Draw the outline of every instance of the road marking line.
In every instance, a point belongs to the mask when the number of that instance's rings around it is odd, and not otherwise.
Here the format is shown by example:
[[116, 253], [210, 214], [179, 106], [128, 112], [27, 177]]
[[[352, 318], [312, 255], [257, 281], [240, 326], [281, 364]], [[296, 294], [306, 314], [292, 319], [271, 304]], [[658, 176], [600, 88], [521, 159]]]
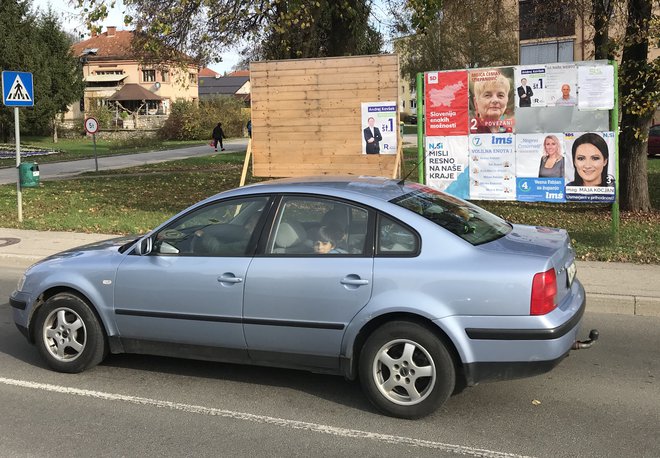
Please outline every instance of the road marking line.
[[141, 405], [158, 407], [190, 413], [228, 418], [278, 426], [286, 428], [303, 430], [342, 437], [373, 440], [385, 443], [439, 450], [477, 457], [490, 458], [528, 458], [521, 455], [418, 439], [344, 428], [267, 416], [167, 401], [112, 393], [81, 389], [70, 387], [19, 380], [0, 377], [0, 383], [7, 385], [59, 393], [113, 401], [121, 401]]

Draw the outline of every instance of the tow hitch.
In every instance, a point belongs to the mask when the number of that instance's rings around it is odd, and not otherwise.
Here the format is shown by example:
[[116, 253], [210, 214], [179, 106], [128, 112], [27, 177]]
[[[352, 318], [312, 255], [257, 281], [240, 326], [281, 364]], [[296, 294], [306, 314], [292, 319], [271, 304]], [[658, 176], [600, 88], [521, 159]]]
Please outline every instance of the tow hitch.
[[584, 341], [580, 341], [576, 340], [572, 347], [573, 350], [586, 349], [590, 348], [599, 338], [599, 331], [595, 329], [592, 329], [589, 334], [589, 339]]

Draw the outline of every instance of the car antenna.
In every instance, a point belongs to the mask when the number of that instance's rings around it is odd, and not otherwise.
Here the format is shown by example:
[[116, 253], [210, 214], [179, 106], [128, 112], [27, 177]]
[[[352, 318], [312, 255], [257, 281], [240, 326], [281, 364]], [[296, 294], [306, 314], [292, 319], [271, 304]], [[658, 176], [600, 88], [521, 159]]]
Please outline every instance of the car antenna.
[[418, 169], [420, 164], [426, 159], [427, 153], [425, 152], [422, 158], [418, 162], [414, 168], [413, 168], [400, 180], [396, 183], [400, 186], [404, 186], [405, 184], [405, 180], [412, 174], [414, 170]]

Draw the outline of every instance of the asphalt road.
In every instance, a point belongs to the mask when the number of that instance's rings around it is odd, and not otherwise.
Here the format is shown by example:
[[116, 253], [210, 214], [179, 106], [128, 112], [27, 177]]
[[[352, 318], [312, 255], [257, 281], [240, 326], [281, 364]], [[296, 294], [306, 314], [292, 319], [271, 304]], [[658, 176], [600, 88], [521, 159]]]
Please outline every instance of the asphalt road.
[[406, 421], [378, 415], [364, 398], [358, 385], [339, 378], [297, 371], [130, 355], [112, 355], [101, 365], [85, 373], [73, 375], [55, 373], [46, 368], [36, 351], [14, 327], [7, 298], [22, 270], [0, 266], [0, 456], [272, 456], [479, 456], [600, 457], [605, 456], [660, 457], [660, 318], [586, 313], [585, 330], [598, 327], [602, 338], [592, 349], [574, 352], [551, 373], [528, 379], [479, 385], [451, 398], [439, 412], [422, 420]]

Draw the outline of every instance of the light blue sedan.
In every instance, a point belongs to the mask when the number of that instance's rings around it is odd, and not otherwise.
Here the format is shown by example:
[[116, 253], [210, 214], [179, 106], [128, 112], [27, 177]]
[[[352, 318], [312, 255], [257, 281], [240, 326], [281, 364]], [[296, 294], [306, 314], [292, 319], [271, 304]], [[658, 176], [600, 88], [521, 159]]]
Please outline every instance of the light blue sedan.
[[369, 400], [384, 414], [415, 419], [433, 412], [457, 389], [488, 380], [499, 380], [544, 373], [559, 363], [572, 348], [589, 347], [593, 341], [576, 341], [585, 308], [585, 291], [575, 276], [574, 252], [565, 230], [511, 224], [475, 205], [421, 185], [379, 178], [326, 177], [269, 181], [221, 193], [188, 208], [141, 238], [111, 240], [55, 254], [29, 268], [10, 297], [15, 323], [55, 371], [80, 372], [101, 362], [106, 354], [127, 352], [302, 369], [359, 379]]

